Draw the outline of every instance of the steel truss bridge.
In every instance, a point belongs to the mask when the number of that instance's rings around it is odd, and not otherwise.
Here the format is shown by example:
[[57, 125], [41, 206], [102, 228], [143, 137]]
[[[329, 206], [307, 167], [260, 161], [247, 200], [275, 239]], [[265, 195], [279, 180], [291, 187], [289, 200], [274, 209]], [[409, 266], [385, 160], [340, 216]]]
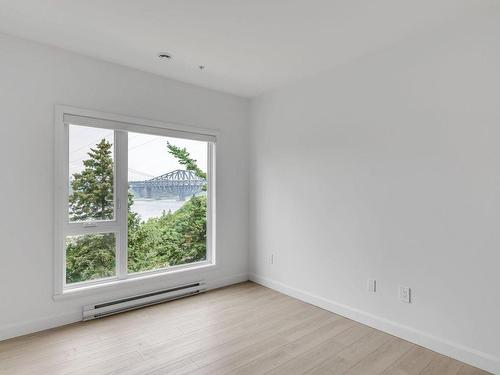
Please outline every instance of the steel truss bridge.
[[176, 197], [180, 200], [185, 200], [186, 197], [198, 194], [203, 191], [203, 188], [206, 184], [205, 179], [201, 178], [191, 171], [181, 170], [177, 170], [143, 181], [133, 181], [129, 182], [129, 188], [136, 198], [153, 199], [169, 198]]

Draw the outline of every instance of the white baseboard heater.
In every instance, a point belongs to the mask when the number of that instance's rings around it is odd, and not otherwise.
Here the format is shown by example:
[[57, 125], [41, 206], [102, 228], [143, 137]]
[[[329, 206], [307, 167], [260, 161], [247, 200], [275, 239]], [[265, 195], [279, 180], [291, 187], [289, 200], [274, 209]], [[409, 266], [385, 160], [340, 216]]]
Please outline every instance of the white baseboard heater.
[[140, 308], [169, 301], [198, 294], [204, 292], [206, 289], [206, 285], [205, 280], [166, 289], [149, 292], [142, 294], [92, 305], [83, 306], [83, 320], [86, 321]]

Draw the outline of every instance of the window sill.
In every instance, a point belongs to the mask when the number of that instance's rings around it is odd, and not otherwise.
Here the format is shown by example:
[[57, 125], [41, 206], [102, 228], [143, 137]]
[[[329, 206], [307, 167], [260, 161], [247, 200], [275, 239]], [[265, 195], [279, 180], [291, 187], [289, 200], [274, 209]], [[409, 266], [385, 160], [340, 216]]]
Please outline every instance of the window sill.
[[57, 301], [94, 295], [101, 293], [124, 290], [132, 286], [143, 284], [147, 280], [156, 281], [164, 279], [167, 280], [174, 276], [187, 276], [191, 273], [195, 276], [198, 272], [205, 271], [212, 271], [216, 269], [217, 265], [213, 263], [205, 262], [194, 266], [170, 270], [154, 271], [131, 276], [127, 279], [118, 280], [114, 280], [98, 284], [84, 285], [78, 287], [65, 289], [61, 294], [54, 294], [53, 299]]

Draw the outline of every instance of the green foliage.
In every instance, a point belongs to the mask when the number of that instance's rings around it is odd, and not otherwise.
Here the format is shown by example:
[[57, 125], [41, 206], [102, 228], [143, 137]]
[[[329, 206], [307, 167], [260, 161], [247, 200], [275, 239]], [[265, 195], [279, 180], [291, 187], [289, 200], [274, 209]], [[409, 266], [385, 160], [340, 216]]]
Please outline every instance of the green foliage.
[[[174, 213], [165, 213], [160, 217], [142, 221], [139, 215], [132, 211], [133, 195], [129, 193], [128, 200], [128, 272], [138, 272], [200, 261], [206, 259], [206, 219], [207, 201], [206, 196], [194, 196]], [[73, 174], [72, 188], [73, 192], [70, 197], [70, 220], [100, 220], [113, 218], [113, 162], [111, 156], [111, 144], [103, 139], [88, 154], [90, 158], [84, 161], [84, 171]], [[66, 256], [67, 264], [67, 283], [85, 281], [113, 276], [115, 272], [115, 234], [91, 234], [71, 237], [67, 242]], [[196, 160], [192, 159], [187, 151], [169, 143], [168, 152], [178, 159], [179, 163], [206, 180], [206, 174], [196, 165]]]
[[[179, 164], [184, 165], [186, 169], [195, 173], [199, 177], [207, 181], [207, 174], [199, 168], [195, 159], [191, 158], [189, 153], [185, 148], [181, 148], [172, 144], [168, 141], [167, 143], [168, 152], [172, 155], [178, 159]], [[202, 187], [205, 192], [207, 189], [206, 185]]]
[[72, 221], [96, 220], [106, 220], [113, 219], [113, 161], [111, 155], [111, 145], [107, 140], [103, 139], [88, 153], [89, 158], [83, 161], [84, 169], [81, 173], [77, 173], [73, 174], [72, 189], [72, 193], [69, 198], [70, 212], [70, 217]]
[[137, 272], [200, 261], [205, 259], [206, 253], [206, 196], [193, 197], [174, 213], [164, 213], [160, 218], [151, 218], [134, 229], [129, 229], [129, 245], [128, 264], [129, 272]]
[[89, 234], [71, 237], [67, 240], [66, 257], [67, 268], [66, 273], [66, 282], [69, 283], [84, 281], [114, 276], [115, 272], [115, 243], [116, 239], [114, 234]]

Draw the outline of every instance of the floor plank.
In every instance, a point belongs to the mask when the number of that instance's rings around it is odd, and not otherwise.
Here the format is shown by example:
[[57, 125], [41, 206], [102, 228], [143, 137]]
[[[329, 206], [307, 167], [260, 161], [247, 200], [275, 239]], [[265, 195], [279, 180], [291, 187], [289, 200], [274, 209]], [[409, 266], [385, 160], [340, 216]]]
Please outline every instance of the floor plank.
[[417, 346], [413, 346], [401, 359], [395, 362], [392, 366], [382, 373], [384, 375], [417, 375], [425, 369], [436, 356], [435, 353], [424, 348]]
[[483, 371], [384, 333], [250, 282], [246, 282], [199, 295], [93, 321], [78, 323], [0, 342], [0, 375], [77, 375], [82, 374], [105, 375], [154, 375], [253, 374], [284, 375], [292, 374], [401, 375], [486, 375]]

